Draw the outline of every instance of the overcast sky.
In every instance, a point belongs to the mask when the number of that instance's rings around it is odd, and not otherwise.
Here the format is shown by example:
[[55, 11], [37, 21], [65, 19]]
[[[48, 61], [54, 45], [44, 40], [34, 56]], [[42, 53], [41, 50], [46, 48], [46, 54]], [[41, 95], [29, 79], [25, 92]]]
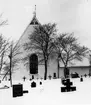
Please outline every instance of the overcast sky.
[[14, 39], [18, 40], [31, 20], [33, 16], [34, 8], [35, 4], [37, 6], [36, 9], [37, 7], [36, 13], [37, 11], [37, 17], [40, 23], [42, 24], [50, 22], [54, 23], [53, 22], [57, 23], [58, 29], [60, 33], [65, 32], [74, 32], [74, 35], [78, 37], [76, 38], [79, 38], [80, 43], [85, 45], [90, 48], [91, 48], [90, 44], [91, 40], [91, 0], [0, 0], [0, 13], [3, 13], [3, 15], [2, 19], [8, 19], [8, 23], [9, 25], [0, 28], [0, 33], [3, 33], [3, 35], [9, 38], [9, 37], [13, 37], [11, 38]]

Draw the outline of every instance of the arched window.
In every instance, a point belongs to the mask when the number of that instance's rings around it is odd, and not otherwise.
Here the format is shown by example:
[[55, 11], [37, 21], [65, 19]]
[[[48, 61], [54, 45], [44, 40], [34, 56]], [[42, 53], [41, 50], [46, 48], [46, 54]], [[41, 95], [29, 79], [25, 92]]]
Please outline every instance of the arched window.
[[38, 72], [38, 56], [36, 54], [32, 54], [29, 59], [30, 65], [29, 64], [30, 68], [29, 66], [30, 70], [30, 74], [37, 74]]

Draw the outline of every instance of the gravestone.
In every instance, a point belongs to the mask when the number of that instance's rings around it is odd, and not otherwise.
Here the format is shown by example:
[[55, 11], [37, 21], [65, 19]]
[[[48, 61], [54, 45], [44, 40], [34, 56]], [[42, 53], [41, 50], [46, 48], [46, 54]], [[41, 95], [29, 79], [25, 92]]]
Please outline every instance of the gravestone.
[[42, 82], [40, 80], [40, 85], [42, 85]]
[[32, 81], [31, 77], [29, 80]]
[[13, 85], [12, 89], [13, 93], [13, 97], [16, 97], [23, 96], [23, 93], [28, 93], [28, 91], [26, 90], [23, 91], [23, 85], [21, 84], [16, 84], [18, 85]]
[[91, 74], [91, 73], [89, 73], [88, 75], [90, 78]]
[[62, 84], [66, 87], [61, 87], [61, 92], [67, 92], [76, 91], [76, 87], [71, 85], [73, 85], [73, 83], [69, 81], [71, 80], [69, 79], [64, 79], [63, 81], [62, 79]]
[[23, 85], [21, 84], [17, 84], [19, 85], [13, 85], [13, 97], [22, 96], [23, 96]]
[[36, 87], [36, 82], [33, 81], [31, 84], [31, 87], [34, 88]]
[[34, 79], [34, 75], [32, 75], [32, 79]]
[[85, 79], [87, 77], [86, 73], [85, 75], [84, 73]]
[[83, 79], [81, 75], [80, 82], [83, 82]]
[[50, 74], [48, 77], [50, 81], [52, 77], [52, 76]]
[[56, 73], [53, 73], [53, 79], [56, 79]]

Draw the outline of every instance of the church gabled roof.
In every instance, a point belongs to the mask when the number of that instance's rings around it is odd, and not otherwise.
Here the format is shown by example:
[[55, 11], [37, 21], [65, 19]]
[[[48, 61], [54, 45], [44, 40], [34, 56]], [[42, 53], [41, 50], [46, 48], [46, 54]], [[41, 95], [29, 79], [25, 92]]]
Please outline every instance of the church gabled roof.
[[[30, 36], [32, 34], [34, 30], [34, 26], [41, 25], [36, 17], [36, 5], [35, 7], [35, 11], [33, 17], [31, 21], [28, 25], [27, 27], [19, 39], [16, 45], [15, 46], [15, 47], [19, 45], [20, 46], [21, 46], [29, 40], [28, 36], [29, 38], [29, 34]], [[23, 47], [20, 48], [22, 49]], [[21, 51], [22, 51], [22, 50], [21, 50]]]

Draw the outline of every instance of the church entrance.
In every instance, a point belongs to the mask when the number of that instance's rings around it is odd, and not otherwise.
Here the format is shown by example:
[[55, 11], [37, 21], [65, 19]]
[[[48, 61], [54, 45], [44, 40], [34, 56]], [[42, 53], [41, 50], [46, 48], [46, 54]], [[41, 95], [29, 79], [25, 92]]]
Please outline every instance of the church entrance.
[[30, 74], [38, 74], [38, 56], [36, 54], [32, 54], [29, 59], [30, 65], [29, 64], [30, 68]]

